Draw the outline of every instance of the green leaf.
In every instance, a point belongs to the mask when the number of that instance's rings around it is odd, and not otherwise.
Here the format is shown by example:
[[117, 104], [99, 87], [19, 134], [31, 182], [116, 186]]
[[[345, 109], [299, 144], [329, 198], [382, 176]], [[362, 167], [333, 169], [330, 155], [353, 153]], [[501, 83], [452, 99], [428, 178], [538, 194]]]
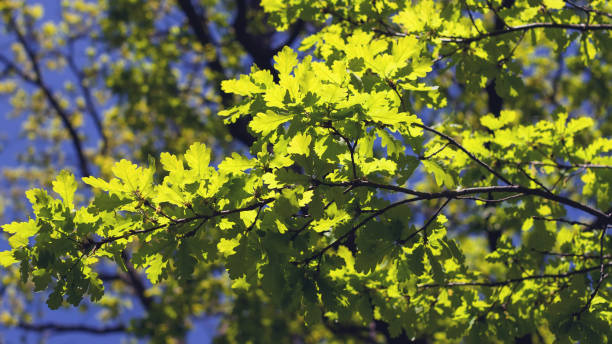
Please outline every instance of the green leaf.
[[240, 238], [238, 237], [236, 238], [230, 239], [222, 238], [217, 245], [217, 248], [220, 253], [225, 257], [233, 255], [235, 252], [234, 248], [235, 249], [240, 243]]
[[113, 252], [113, 259], [119, 268], [121, 268], [122, 271], [127, 272], [128, 272], [128, 270], [125, 261], [122, 256], [120, 251], [119, 250], [115, 250], [117, 251]]
[[277, 114], [271, 111], [267, 111], [266, 113], [258, 113], [253, 119], [250, 124], [251, 129], [257, 133], [264, 135], [266, 135], [275, 130], [281, 125], [294, 117], [290, 115], [283, 115]]
[[62, 197], [65, 205], [69, 207], [69, 209], [74, 209], [74, 203], [73, 205], [74, 198], [74, 194], [77, 188], [77, 185], [74, 176], [70, 171], [66, 170], [62, 170], [56, 178], [56, 180], [52, 182], [53, 190]]
[[579, 118], [575, 118], [569, 121], [567, 125], [566, 133], [569, 134], [575, 134], [575, 133], [583, 130], [589, 128], [593, 128], [594, 124], [594, 120], [592, 118], [588, 117], [581, 117]]
[[202, 178], [208, 176], [209, 172], [209, 165], [211, 157], [211, 152], [204, 144], [196, 142], [190, 146], [185, 155], [185, 159], [189, 167], [195, 172], [198, 177]]
[[20, 261], [16, 260], [13, 256], [13, 252], [11, 251], [0, 251], [0, 266], [7, 267], [8, 267]]
[[485, 115], [479, 119], [482, 125], [494, 131], [500, 129], [505, 126], [517, 120], [519, 114], [515, 111], [506, 110], [502, 110], [500, 116], [496, 117], [492, 114]]
[[46, 302], [49, 308], [53, 310], [57, 309], [62, 305], [63, 301], [63, 297], [58, 287], [54, 292], [50, 293]]
[[274, 57], [275, 64], [275, 68], [279, 73], [279, 77], [282, 79], [287, 77], [291, 73], [293, 69], [298, 63], [297, 57], [297, 53], [293, 51], [290, 47], [286, 46]]
[[38, 228], [36, 224], [36, 221], [31, 219], [27, 222], [15, 222], [8, 224], [2, 226], [2, 230], [13, 235], [8, 239], [9, 243], [13, 249], [19, 248], [28, 245], [29, 238], [33, 236], [38, 232]]
[[256, 165], [256, 160], [247, 158], [243, 156], [233, 152], [231, 157], [226, 157], [219, 165], [219, 171], [225, 173], [231, 174], [235, 174], [252, 168]]
[[442, 167], [435, 162], [427, 160], [423, 160], [422, 162], [427, 172], [433, 173], [437, 184], [440, 186], [444, 185], [449, 188], [454, 187], [454, 180], [451, 174], [447, 173]]
[[[404, 67], [408, 63], [408, 59], [414, 56], [419, 54], [418, 44], [418, 40], [414, 37], [410, 36], [405, 36], [395, 41], [392, 48], [393, 65], [393, 72]], [[389, 76], [393, 75], [391, 73]]]
[[132, 202], [130, 199], [120, 198], [115, 194], [99, 193], [95, 195], [94, 200], [92, 204], [97, 210], [104, 211], [111, 211], [116, 210], [120, 207], [124, 205], [128, 204]]
[[160, 281], [160, 277], [163, 271], [167, 264], [167, 262], [161, 254], [158, 253], [151, 255], [146, 258], [146, 262], [145, 264], [147, 277], [151, 283], [155, 284]]
[[122, 159], [113, 166], [112, 171], [115, 176], [121, 179], [124, 184], [127, 188], [123, 190], [126, 192], [131, 192], [139, 190], [138, 186], [139, 186], [140, 172], [137, 166], [126, 159]]
[[175, 186], [171, 187], [166, 185], [159, 185], [156, 189], [154, 200], [155, 203], [163, 203], [165, 202], [179, 206], [182, 206], [187, 203], [181, 192], [174, 187]]
[[249, 76], [245, 75], [241, 75], [238, 79], [224, 80], [221, 84], [223, 92], [237, 94], [243, 96], [249, 96], [255, 93], [259, 93], [263, 92], [260, 88], [251, 81]]
[[50, 273], [44, 269], [38, 269], [40, 270], [35, 270], [32, 274], [33, 276], [32, 281], [34, 282], [35, 286], [34, 291], [42, 291], [46, 289], [52, 281]]
[[555, 10], [561, 9], [565, 7], [565, 1], [563, 0], [542, 0], [543, 4], [548, 8], [553, 9], [557, 9]]
[[82, 178], [83, 182], [93, 187], [94, 188], [100, 189], [106, 191], [117, 192], [121, 191], [121, 186], [119, 185], [117, 180], [115, 179], [110, 182], [106, 182], [106, 181], [102, 179], [89, 176], [90, 177], [84, 177]]
[[169, 182], [176, 185], [182, 184], [184, 182], [185, 174], [184, 164], [183, 161], [174, 155], [166, 152], [162, 152], [160, 156], [160, 160], [164, 170], [169, 172], [168, 181]]
[[291, 154], [295, 154], [308, 156], [310, 152], [310, 144], [312, 140], [311, 136], [306, 133], [299, 133], [291, 139], [287, 149], [287, 153]]

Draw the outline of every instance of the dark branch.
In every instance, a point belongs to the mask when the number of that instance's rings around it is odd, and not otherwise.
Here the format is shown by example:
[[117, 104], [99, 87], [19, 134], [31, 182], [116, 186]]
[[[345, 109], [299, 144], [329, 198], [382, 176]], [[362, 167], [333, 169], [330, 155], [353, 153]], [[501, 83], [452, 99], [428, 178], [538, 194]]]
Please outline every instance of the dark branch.
[[43, 332], [49, 331], [58, 333], [61, 332], [65, 333], [68, 332], [77, 332], [93, 334], [111, 334], [121, 332], [125, 332], [126, 328], [124, 325], [120, 324], [114, 326], [104, 327], [91, 327], [83, 325], [69, 325], [48, 323], [42, 324], [37, 324], [21, 323], [16, 326], [26, 331]]
[[[557, 274], [548, 274], [532, 275], [500, 281], [489, 281], [457, 282], [452, 282], [440, 284], [439, 283], [431, 284], [424, 284], [418, 285], [418, 288], [426, 289], [431, 288], [461, 287], [472, 287], [474, 286], [491, 287], [503, 286], [511, 284], [518, 283], [528, 280], [547, 279], [558, 279], [570, 277], [574, 275], [583, 274], [601, 269], [600, 265], [592, 267], [570, 271], [565, 273]], [[606, 269], [612, 266], [612, 262], [608, 262], [602, 266]]]
[[187, 218], [178, 219], [173, 222], [159, 225], [149, 228], [138, 230], [131, 230], [124, 234], [118, 236], [108, 237], [94, 243], [95, 251], [106, 244], [110, 243], [136, 235], [149, 233], [164, 228], [168, 228], [192, 222], [198, 220], [207, 220], [212, 218], [224, 216], [245, 211], [253, 210], [263, 206], [275, 200], [276, 199], [267, 199], [251, 205], [240, 208], [217, 211], [210, 215], [198, 215]]
[[[195, 8], [190, 0], [178, 0], [179, 7], [187, 18], [189, 24], [200, 44], [204, 47], [210, 44], [216, 45], [206, 24], [206, 19], [205, 14], [198, 14]], [[228, 108], [232, 106], [233, 102], [233, 96], [223, 91], [221, 87], [221, 81], [227, 79], [226, 71], [221, 63], [221, 59], [218, 50], [215, 48], [215, 53], [213, 58], [207, 61], [207, 66], [215, 72], [219, 76], [216, 80], [212, 80], [216, 87], [217, 91], [221, 97], [221, 102], [224, 108]], [[234, 123], [228, 125], [228, 130], [233, 137], [249, 147], [255, 142], [255, 138], [248, 132], [248, 123], [250, 120], [247, 116], [239, 119]]]
[[533, 219], [536, 220], [546, 221], [561, 222], [573, 225], [588, 226], [589, 226], [589, 224], [578, 221], [569, 220], [561, 218], [552, 218], [537, 216], [532, 216]]
[[270, 47], [267, 37], [257, 36], [253, 35], [247, 31], [248, 20], [247, 15], [249, 8], [248, 0], [236, 0], [236, 6], [237, 10], [234, 22], [232, 24], [235, 31], [236, 39], [249, 54], [257, 66], [262, 69], [266, 69], [271, 71], [276, 80], [277, 76], [272, 64], [272, 59], [276, 51]]
[[512, 183], [498, 172], [496, 171], [487, 164], [479, 159], [473, 154], [466, 149], [453, 138], [430, 127], [418, 123], [414, 123], [413, 125], [423, 129], [431, 132], [445, 139], [451, 144], [455, 146], [465, 153], [473, 160], [477, 163], [482, 166], [486, 169], [491, 173], [508, 185], [512, 185]]
[[127, 269], [127, 280], [129, 281], [129, 285], [131, 286], [139, 300], [145, 309], [150, 310], [153, 299], [146, 295], [146, 289], [142, 280], [133, 266], [129, 260], [129, 256], [125, 250], [121, 252], [121, 257], [124, 261], [125, 265]]
[[61, 106], [47, 85], [45, 84], [42, 73], [40, 69], [36, 55], [28, 43], [25, 37], [19, 29], [13, 18], [9, 18], [9, 22], [11, 27], [15, 32], [20, 45], [23, 47], [30, 62], [35, 75], [35, 79], [28, 78], [24, 81], [32, 82], [42, 90], [48, 102], [60, 118], [64, 126], [67, 130], [77, 154], [81, 175], [85, 177], [90, 175], [89, 165], [84, 153], [81, 140], [76, 130], [70, 121], [70, 115]]
[[515, 193], [525, 195], [537, 196], [566, 205], [592, 215], [596, 217], [604, 223], [609, 224], [612, 220], [612, 216], [589, 206], [559, 195], [552, 194], [542, 190], [529, 188], [517, 185], [495, 186], [476, 187], [457, 190], [447, 190], [439, 192], [433, 192], [431, 193], [418, 191], [394, 185], [389, 185], [372, 182], [365, 180], [355, 180], [347, 182], [337, 183], [332, 183], [314, 180], [313, 183], [322, 185], [344, 187], [350, 186], [357, 187], [369, 187], [388, 190], [415, 196], [420, 200], [447, 198], [460, 198], [463, 196], [486, 193]]
[[[516, 26], [481, 34], [473, 37], [442, 37], [442, 42], [453, 43], [469, 43], [482, 40], [482, 39], [504, 35], [515, 32], [520, 32], [527, 31], [539, 28], [548, 28], [561, 29], [585, 31], [599, 31], [612, 30], [612, 24], [577, 24], [555, 23], [531, 23], [523, 25]], [[399, 34], [400, 36], [404, 36], [406, 34]]]
[[86, 85], [85, 80], [85, 74], [77, 66], [72, 55], [73, 54], [68, 54], [65, 58], [69, 67], [78, 79], [78, 84], [86, 104], [87, 110], [94, 122], [94, 124], [102, 141], [102, 148], [101, 150], [104, 155], [107, 152], [109, 145], [108, 139], [105, 134], [103, 128], [101, 117], [94, 103], [90, 88]]
[[[433, 221], [437, 218], [440, 213], [444, 208], [450, 202], [451, 198], [448, 198], [436, 211], [422, 227], [413, 233], [411, 234], [405, 239], [398, 241], [398, 244], [403, 245], [419, 233], [422, 232], [427, 233], [425, 232], [424, 232]], [[425, 237], [426, 239], [426, 234]]]
[[391, 209], [401, 205], [417, 201], [423, 199], [418, 197], [414, 197], [416, 198], [406, 199], [401, 201], [395, 202], [385, 207], [374, 212], [352, 228], [346, 233], [338, 238], [315, 254], [301, 261], [295, 262], [297, 264], [306, 264], [314, 260], [322, 257], [325, 252], [332, 248], [338, 247], [344, 240], [352, 235], [360, 228], [376, 217], [381, 215]]

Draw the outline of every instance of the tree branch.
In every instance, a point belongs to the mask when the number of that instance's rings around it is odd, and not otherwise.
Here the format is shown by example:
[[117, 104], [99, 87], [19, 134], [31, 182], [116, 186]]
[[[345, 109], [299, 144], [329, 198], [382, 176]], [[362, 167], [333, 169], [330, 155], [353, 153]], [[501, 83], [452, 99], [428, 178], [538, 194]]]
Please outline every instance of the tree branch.
[[532, 216], [533, 219], [536, 220], [548, 221], [561, 222], [573, 225], [588, 226], [589, 226], [589, 224], [578, 221], [574, 221], [561, 218], [552, 218], [537, 216]]
[[48, 102], [60, 118], [65, 128], [67, 129], [73, 145], [76, 151], [79, 162], [80, 171], [82, 176], [85, 177], [90, 175], [90, 169], [82, 147], [82, 143], [76, 131], [69, 118], [71, 117], [61, 106], [51, 91], [45, 83], [35, 53], [29, 45], [25, 37], [19, 29], [13, 18], [9, 18], [9, 23], [11, 27], [15, 32], [18, 40], [20, 44], [24, 49], [32, 66], [35, 76], [33, 80], [29, 78], [24, 80], [33, 83], [42, 90]]
[[612, 222], [612, 216], [592, 207], [575, 201], [565, 197], [549, 193], [542, 190], [529, 188], [518, 185], [494, 186], [476, 187], [457, 190], [446, 190], [439, 192], [433, 192], [431, 193], [418, 191], [394, 185], [389, 185], [372, 182], [365, 180], [355, 180], [347, 182], [337, 183], [333, 183], [316, 180], [313, 183], [322, 185], [344, 187], [350, 186], [357, 187], [369, 187], [388, 190], [416, 196], [420, 200], [446, 198], [460, 198], [463, 196], [485, 193], [515, 193], [525, 195], [537, 196], [566, 205], [592, 215], [607, 224]]
[[260, 202], [255, 203], [251, 205], [240, 208], [217, 211], [210, 215], [197, 215], [192, 217], [179, 219], [169, 223], [159, 225], [149, 228], [138, 230], [131, 230], [124, 234], [107, 238], [94, 242], [94, 251], [106, 244], [114, 242], [121, 239], [126, 239], [135, 235], [149, 233], [163, 228], [180, 225], [203, 219], [207, 220], [213, 218], [256, 209], [276, 200], [274, 199], [267, 199]]
[[[206, 21], [205, 14], [199, 15], [190, 0], [178, 0], [179, 7], [188, 20], [189, 25], [198, 40], [203, 47], [210, 44], [215, 45], [213, 39], [207, 26], [205, 25]], [[219, 53], [216, 48], [213, 59], [207, 61], [207, 66], [217, 73], [220, 77], [213, 81], [216, 87], [217, 91], [221, 97], [221, 102], [224, 108], [228, 108], [232, 106], [233, 102], [233, 96], [223, 91], [221, 87], [221, 81], [227, 79], [226, 73], [221, 61]], [[228, 125], [228, 130], [233, 137], [249, 147], [255, 142], [255, 138], [248, 132], [248, 122], [251, 120], [247, 117], [242, 117], [235, 122]]]
[[93, 334], [100, 334], [100, 335], [117, 333], [126, 331], [126, 327], [122, 324], [106, 327], [91, 327], [84, 325], [69, 325], [49, 323], [39, 324], [20, 323], [16, 326], [24, 330], [38, 332], [52, 331], [53, 332], [79, 332]]
[[413, 126], [415, 126], [431, 132], [445, 139], [451, 144], [455, 146], [465, 153], [473, 160], [505, 183], [509, 185], [513, 184], [507, 179], [473, 154], [466, 149], [454, 139], [451, 137], [432, 128], [422, 124], [418, 123], [413, 123]]
[[[585, 31], [593, 31], [612, 30], [612, 24], [578, 24], [556, 23], [532, 23], [528, 24], [511, 27], [505, 29], [493, 31], [470, 37], [441, 37], [442, 42], [451, 43], [469, 43], [482, 40], [483, 39], [507, 34], [515, 32], [527, 31], [539, 28], [548, 28], [561, 29]], [[407, 34], [400, 34], [400, 36], [404, 36]]]
[[[557, 274], [548, 274], [532, 275], [500, 281], [489, 281], [457, 282], [451, 282], [443, 284], [436, 283], [432, 284], [422, 284], [416, 287], [424, 289], [435, 288], [462, 287], [470, 287], [474, 286], [491, 287], [503, 286], [515, 283], [519, 283], [527, 280], [546, 279], [554, 279], [567, 278], [575, 275], [587, 273], [593, 271], [600, 270], [601, 266], [600, 265], [592, 267], [570, 271], [565, 273]], [[606, 269], [612, 266], [612, 262], [608, 262], [602, 266]]]
[[270, 70], [276, 81], [278, 77], [272, 63], [272, 58], [276, 52], [271, 47], [266, 37], [252, 35], [247, 30], [248, 21], [247, 14], [249, 8], [247, 0], [237, 0], [236, 3], [237, 10], [234, 21], [232, 25], [235, 31], [235, 35], [237, 40], [253, 59], [258, 68]]
[[135, 269], [129, 260], [129, 256], [124, 249], [121, 253], [121, 257], [124, 261], [125, 265], [127, 269], [127, 280], [141, 303], [146, 310], [150, 310], [153, 300], [151, 297], [146, 295], [146, 289], [143, 282]]
[[103, 154], [107, 153], [109, 145], [108, 139], [105, 134], [103, 128], [101, 117], [94, 103], [91, 91], [85, 83], [85, 76], [83, 72], [78, 68], [74, 60], [72, 53], [71, 53], [66, 56], [64, 56], [70, 69], [73, 71], [78, 80], [78, 84], [84, 99], [88, 111], [94, 122], [94, 124], [102, 141], [103, 145], [101, 150]]
[[603, 252], [604, 250], [604, 241], [606, 236], [607, 230], [607, 226], [601, 230], [599, 241], [600, 269], [599, 268], [600, 275], [598, 280], [586, 303], [579, 311], [574, 314], [579, 317], [583, 312], [588, 311], [592, 302], [594, 298], [597, 294], [604, 281], [608, 276], [605, 270], [606, 264]]
[[[409, 241], [412, 238], [421, 232], [426, 231], [427, 227], [437, 218], [440, 213], [444, 208], [450, 202], [451, 198], [448, 198], [436, 211], [422, 227], [413, 233], [411, 234], [405, 239], [398, 241], [398, 244], [402, 245]], [[426, 234], [425, 237], [426, 239]]]
[[332, 248], [339, 246], [341, 242], [353, 234], [361, 227], [376, 217], [382, 215], [387, 211], [400, 205], [422, 200], [422, 198], [416, 197], [392, 203], [385, 207], [376, 211], [367, 217], [344, 234], [325, 247], [315, 254], [301, 261], [295, 262], [295, 264], [307, 264], [312, 261], [321, 257], [327, 251]]

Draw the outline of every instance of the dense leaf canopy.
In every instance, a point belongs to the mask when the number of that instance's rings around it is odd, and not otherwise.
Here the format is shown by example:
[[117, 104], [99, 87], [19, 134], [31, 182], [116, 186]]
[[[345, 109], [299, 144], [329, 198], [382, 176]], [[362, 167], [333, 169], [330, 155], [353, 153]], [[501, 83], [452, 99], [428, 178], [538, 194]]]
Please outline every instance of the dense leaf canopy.
[[[612, 241], [606, 231], [612, 224], [612, 84], [612, 6], [606, 1], [519, 0], [407, 1], [349, 1], [263, 0], [260, 7], [249, 2], [125, 1], [71, 2], [65, 5], [62, 23], [40, 22], [42, 7], [0, 0], [6, 32], [15, 36], [12, 57], [0, 55], [6, 74], [1, 88], [10, 95], [15, 111], [27, 114], [27, 134], [53, 142], [46, 151], [30, 148], [28, 161], [34, 172], [27, 177], [51, 188], [34, 188], [25, 192], [34, 214], [3, 226], [11, 248], [0, 253], [0, 262], [21, 292], [45, 291], [49, 308], [85, 305], [104, 307], [111, 327], [125, 299], [134, 295], [145, 308], [145, 315], [115, 329], [161, 342], [185, 337], [192, 318], [203, 313], [221, 316], [218, 342], [435, 342], [608, 343], [612, 318]], [[79, 99], [73, 86], [55, 93], [44, 75], [65, 67], [77, 73]], [[73, 147], [80, 181], [63, 166], [64, 147]], [[97, 148], [86, 148], [79, 132], [90, 128], [100, 140]], [[91, 45], [86, 57], [74, 58], [80, 35]], [[27, 329], [37, 329], [25, 316], [5, 322]], [[58, 176], [45, 181], [48, 170]], [[15, 181], [25, 177], [12, 170]], [[91, 127], [81, 124], [90, 115]]]

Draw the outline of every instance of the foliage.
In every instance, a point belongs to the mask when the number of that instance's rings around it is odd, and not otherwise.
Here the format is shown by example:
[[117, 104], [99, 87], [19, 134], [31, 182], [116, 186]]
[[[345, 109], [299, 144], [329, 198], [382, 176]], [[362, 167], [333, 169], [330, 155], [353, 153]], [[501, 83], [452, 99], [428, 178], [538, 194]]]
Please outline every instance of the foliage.
[[[221, 102], [213, 107], [229, 126], [248, 122], [250, 153], [214, 158], [223, 146], [196, 142], [192, 133], [165, 148], [173, 151], [137, 164], [124, 159], [102, 168], [108, 179], [84, 175], [82, 181], [94, 191], [77, 193], [77, 179], [66, 169], [51, 183], [55, 196], [39, 187], [26, 192], [35, 214], [30, 220], [3, 225], [12, 250], [0, 253], [4, 267], [18, 266], [22, 282], [33, 283], [35, 291], [49, 290], [48, 307], [104, 301], [107, 293], [99, 268], [112, 262], [125, 273], [144, 270], [154, 292], [158, 286], [183, 290], [177, 301], [164, 292], [142, 321], [134, 321], [129, 331], [160, 341], [185, 335], [185, 318], [221, 304], [227, 324], [218, 342], [266, 342], [273, 336], [287, 339], [298, 336], [307, 342], [334, 340], [373, 341], [508, 342], [517, 341], [607, 343], [612, 322], [610, 269], [612, 244], [606, 231], [612, 224], [612, 145], [607, 88], [610, 71], [612, 16], [607, 2], [539, 1], [285, 1], [263, 0], [264, 15], [281, 31], [303, 22], [320, 29], [303, 39], [298, 51], [288, 46], [275, 50], [272, 66], [254, 64], [249, 73], [220, 83], [219, 95], [241, 100], [234, 106]], [[137, 82], [139, 69], [116, 69], [106, 80], [128, 80], [161, 93], [150, 106], [175, 106], [167, 113], [190, 113], [166, 94], [169, 86]], [[146, 58], [167, 61], [181, 57], [175, 50], [145, 43], [143, 49], [160, 49]], [[134, 19], [132, 37], [156, 25], [146, 16]], [[135, 124], [130, 100], [122, 119], [128, 122], [127, 132], [159, 122]], [[133, 38], [112, 37], [116, 30], [107, 30], [105, 38], [111, 46]], [[129, 84], [119, 92], [129, 100], [139, 90]], [[150, 80], [169, 83], [167, 70]], [[109, 2], [109, 13], [126, 13], [112, 7], [124, 2]], [[556, 55], [568, 65], [553, 65], [549, 59]], [[221, 266], [228, 281], [213, 278]], [[144, 54], [136, 43], [126, 54]], [[121, 116], [104, 117], [110, 124]], [[594, 94], [577, 91], [582, 85]], [[584, 71], [591, 73], [580, 86]], [[189, 147], [178, 155], [178, 145]], [[169, 67], [156, 61], [155, 68]]]

